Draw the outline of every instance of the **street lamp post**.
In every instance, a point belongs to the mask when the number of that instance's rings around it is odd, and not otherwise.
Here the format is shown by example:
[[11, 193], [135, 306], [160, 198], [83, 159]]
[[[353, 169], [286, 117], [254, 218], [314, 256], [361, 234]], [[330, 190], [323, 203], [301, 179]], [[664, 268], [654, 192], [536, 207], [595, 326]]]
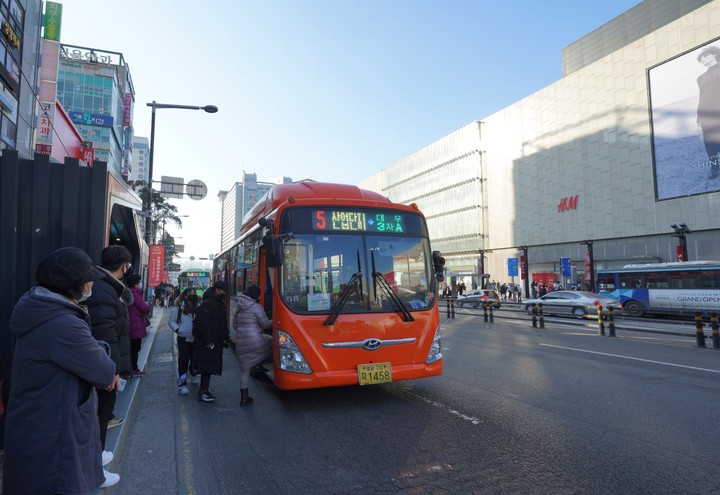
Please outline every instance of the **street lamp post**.
[[169, 104], [158, 103], [154, 101], [146, 104], [152, 108], [151, 126], [150, 147], [148, 174], [148, 179], [146, 201], [144, 206], [146, 214], [146, 221], [145, 238], [146, 244], [150, 245], [153, 241], [152, 237], [152, 220], [151, 215], [153, 174], [154, 152], [154, 148], [156, 109], [175, 109], [202, 110], [208, 113], [216, 113], [219, 107], [212, 105], [200, 106], [196, 106]]
[[[156, 109], [174, 109], [197, 110], [202, 110], [208, 113], [216, 113], [219, 107], [212, 105], [196, 106], [158, 103], [155, 101], [146, 104], [152, 108], [151, 126], [150, 149], [146, 200], [144, 206], [146, 216], [145, 231], [145, 241], [148, 246], [153, 243], [152, 220], [152, 194], [153, 174], [154, 152], [155, 124], [155, 119]], [[146, 278], [144, 285], [144, 292], [143, 296], [147, 301], [149, 289], [148, 277]], [[145, 272], [147, 277], [148, 271]]]
[[675, 237], [678, 237], [679, 241], [677, 252], [677, 261], [682, 261], [680, 262], [688, 261], [687, 251], [687, 247], [686, 234], [692, 232], [684, 222], [679, 224], [672, 224], [670, 227], [676, 232], [672, 235]]

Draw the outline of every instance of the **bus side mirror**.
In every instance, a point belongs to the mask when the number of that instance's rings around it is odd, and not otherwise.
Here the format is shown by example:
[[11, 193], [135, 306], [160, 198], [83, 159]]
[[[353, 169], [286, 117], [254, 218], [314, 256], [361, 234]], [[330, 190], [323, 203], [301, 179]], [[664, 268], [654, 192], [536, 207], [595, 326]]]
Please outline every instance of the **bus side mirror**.
[[433, 267], [436, 274], [436, 280], [441, 283], [444, 279], [443, 272], [444, 274], [445, 259], [441, 255], [440, 251], [433, 251], [432, 255], [433, 263]]
[[268, 267], [275, 268], [282, 266], [284, 260], [283, 257], [283, 243], [278, 239], [273, 239], [272, 234], [267, 234], [262, 238], [266, 253], [266, 258]]
[[260, 226], [266, 229], [266, 231], [262, 239], [263, 245], [265, 249], [266, 259], [268, 267], [275, 268], [282, 266], [283, 262], [283, 246], [282, 241], [273, 237], [273, 221], [264, 217], [259, 220]]

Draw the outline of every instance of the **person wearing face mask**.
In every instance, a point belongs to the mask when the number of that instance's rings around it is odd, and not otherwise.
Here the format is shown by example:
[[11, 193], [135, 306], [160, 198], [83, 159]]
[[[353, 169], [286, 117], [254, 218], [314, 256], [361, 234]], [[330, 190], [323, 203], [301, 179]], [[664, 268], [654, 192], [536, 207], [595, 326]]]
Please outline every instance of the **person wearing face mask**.
[[15, 343], [12, 365], [12, 380], [5, 422], [5, 435], [3, 469], [3, 493], [71, 493], [80, 494], [97, 493], [106, 479], [102, 465], [102, 451], [97, 414], [97, 389], [114, 390], [118, 383], [114, 362], [91, 334], [88, 313], [82, 302], [92, 291], [93, 284], [104, 277], [105, 273], [94, 267], [88, 255], [79, 248], [65, 247], [52, 252], [39, 263], [35, 276], [37, 284], [21, 297], [13, 310], [9, 324]]
[[[94, 283], [92, 294], [86, 301], [90, 318], [92, 334], [97, 340], [106, 342], [110, 347], [110, 356], [115, 363], [117, 375], [128, 380], [132, 379], [131, 350], [129, 332], [129, 324], [128, 307], [133, 301], [132, 293], [121, 281], [132, 266], [132, 255], [128, 249], [119, 245], [111, 245], [102, 250], [100, 270], [106, 275]], [[105, 450], [107, 430], [112, 421], [115, 426], [120, 425], [124, 420], [114, 417], [113, 412], [118, 390], [98, 390], [98, 414], [103, 455], [111, 458], [111, 453]], [[108, 480], [114, 480], [117, 474], [107, 472]]]
[[138, 273], [128, 272], [124, 280], [126, 285], [130, 290], [132, 294], [132, 302], [128, 305], [129, 319], [129, 332], [131, 348], [131, 363], [134, 377], [140, 377], [144, 376], [145, 372], [139, 369], [138, 362], [139, 355], [142, 345], [142, 339], [147, 336], [147, 316], [150, 311], [150, 306], [143, 299], [140, 285], [141, 277]]

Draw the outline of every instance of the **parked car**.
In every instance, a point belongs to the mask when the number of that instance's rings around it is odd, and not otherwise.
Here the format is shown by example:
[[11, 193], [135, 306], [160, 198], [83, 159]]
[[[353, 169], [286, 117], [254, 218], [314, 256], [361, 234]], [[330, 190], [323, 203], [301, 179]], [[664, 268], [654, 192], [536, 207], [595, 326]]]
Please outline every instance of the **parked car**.
[[586, 316], [597, 317], [597, 303], [603, 306], [603, 315], [608, 315], [608, 306], [612, 306], [616, 315], [621, 314], [622, 311], [620, 303], [615, 299], [589, 292], [579, 291], [554, 291], [536, 299], [531, 299], [524, 301], [526, 311], [532, 315], [532, 307], [533, 303], [537, 305], [543, 304], [543, 314], [567, 315], [571, 315], [577, 318], [585, 318]]
[[462, 293], [464, 294], [458, 296], [457, 301], [457, 306], [462, 307], [465, 305], [470, 305], [476, 308], [483, 304], [483, 295], [494, 309], [500, 309], [501, 305], [501, 301], [499, 295], [495, 290], [485, 289], [473, 289]]

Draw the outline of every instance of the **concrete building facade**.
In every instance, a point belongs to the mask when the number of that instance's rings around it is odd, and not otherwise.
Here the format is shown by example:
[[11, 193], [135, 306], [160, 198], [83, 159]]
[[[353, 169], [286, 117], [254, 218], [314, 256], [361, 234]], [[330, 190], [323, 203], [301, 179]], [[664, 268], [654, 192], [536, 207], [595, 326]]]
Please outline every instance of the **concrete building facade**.
[[276, 184], [293, 182], [291, 178], [285, 177], [268, 182], [258, 181], [255, 173], [243, 173], [243, 181], [235, 182], [229, 190], [221, 190], [218, 194], [218, 198], [221, 204], [221, 253], [232, 246], [240, 234], [243, 218], [271, 187]]
[[[595, 269], [617, 267], [628, 263], [677, 261], [679, 255], [672, 225], [683, 223], [692, 231], [686, 234], [688, 260], [720, 260], [720, 177], [712, 177], [712, 160], [703, 146], [703, 132], [695, 123], [698, 105], [698, 77], [705, 69], [696, 60], [706, 47], [720, 44], [720, 1], [647, 0], [564, 50], [564, 78], [497, 113], [465, 126], [392, 165], [360, 184], [402, 203], [416, 202], [427, 217], [433, 248], [443, 252], [451, 276], [475, 282], [481, 272], [498, 282], [520, 282], [520, 273], [512, 275], [513, 258], [521, 267], [526, 255], [529, 278], [553, 276], [564, 284], [589, 285], [588, 249], [592, 249]], [[562, 278], [559, 258], [570, 257], [578, 276]]]

